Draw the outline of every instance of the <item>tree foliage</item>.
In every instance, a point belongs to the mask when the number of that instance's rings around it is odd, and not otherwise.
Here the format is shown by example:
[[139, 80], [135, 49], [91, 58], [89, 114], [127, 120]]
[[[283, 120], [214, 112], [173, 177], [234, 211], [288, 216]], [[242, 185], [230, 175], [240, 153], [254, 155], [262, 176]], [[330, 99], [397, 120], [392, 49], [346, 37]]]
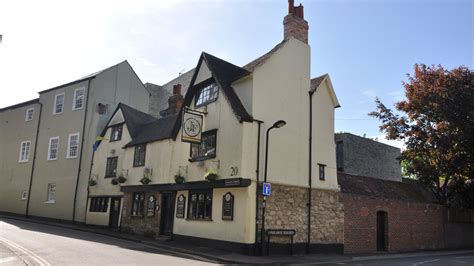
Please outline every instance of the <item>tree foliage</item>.
[[408, 79], [404, 84], [406, 100], [395, 103], [397, 114], [388, 108], [377, 98], [376, 102], [377, 110], [368, 114], [381, 120], [380, 130], [386, 133], [388, 139], [405, 141], [406, 149], [402, 153], [402, 159], [406, 162], [404, 166], [407, 174], [416, 177], [420, 182], [433, 189], [440, 201], [452, 206], [474, 208], [474, 72], [466, 67], [459, 67], [448, 71], [441, 66], [427, 66], [422, 64], [414, 66], [414, 75], [407, 74]]

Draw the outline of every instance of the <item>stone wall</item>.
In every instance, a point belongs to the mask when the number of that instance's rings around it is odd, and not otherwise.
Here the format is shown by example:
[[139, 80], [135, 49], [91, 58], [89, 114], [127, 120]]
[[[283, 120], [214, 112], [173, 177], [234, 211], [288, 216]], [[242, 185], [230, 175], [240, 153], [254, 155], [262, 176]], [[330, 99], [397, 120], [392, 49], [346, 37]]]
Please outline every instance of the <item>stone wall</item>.
[[438, 249], [445, 248], [444, 241], [444, 233], [445, 211], [444, 207], [440, 205], [423, 203], [418, 203], [399, 201], [393, 199], [379, 198], [342, 193], [341, 200], [344, 205], [344, 249], [345, 253], [371, 253], [377, 251], [377, 211], [383, 211], [387, 212], [388, 227], [387, 233], [388, 239], [388, 252], [404, 252], [409, 251]]
[[401, 176], [401, 168], [399, 158], [401, 154], [400, 149], [366, 138], [347, 133], [340, 134], [335, 134], [335, 138], [336, 142], [342, 142], [342, 160], [343, 162], [342, 169], [337, 170], [347, 174], [370, 177], [395, 181], [402, 181]]
[[132, 199], [133, 193], [124, 193], [123, 200], [122, 220], [121, 225], [122, 231], [132, 233], [149, 237], [158, 237], [160, 228], [161, 208], [155, 211], [155, 215], [152, 217], [147, 217], [146, 211], [148, 206], [148, 197], [152, 195], [156, 197], [156, 206], [161, 206], [161, 194], [158, 192], [145, 192], [144, 211], [144, 216], [131, 216], [132, 203]]
[[[286, 186], [272, 184], [272, 195], [267, 198], [267, 202], [265, 224], [266, 229], [296, 229], [296, 234], [294, 238], [295, 243], [307, 243], [308, 207], [307, 209], [308, 197], [308, 189], [300, 187]], [[311, 238], [311, 244], [343, 244], [343, 239], [344, 217], [343, 210], [343, 206], [339, 201], [339, 193], [335, 191], [312, 189]], [[288, 238], [272, 238], [272, 242], [286, 243]]]

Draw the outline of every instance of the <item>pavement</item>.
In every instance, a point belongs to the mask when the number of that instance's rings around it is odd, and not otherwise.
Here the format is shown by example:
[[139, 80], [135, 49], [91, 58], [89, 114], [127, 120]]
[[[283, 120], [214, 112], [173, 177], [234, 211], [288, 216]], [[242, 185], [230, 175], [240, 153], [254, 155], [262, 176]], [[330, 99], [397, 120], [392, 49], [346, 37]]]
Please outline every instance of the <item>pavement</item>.
[[[58, 235], [64, 235], [72, 239], [83, 239], [85, 234], [79, 232], [85, 232], [89, 234], [87, 241], [92, 242], [107, 243], [114, 238], [116, 242], [112, 243], [112, 246], [122, 246], [129, 248], [136, 249], [138, 243], [142, 252], [158, 253], [162, 255], [172, 256], [174, 260], [178, 257], [189, 264], [189, 260], [196, 260], [202, 263], [237, 264], [304, 264], [327, 265], [416, 265], [457, 265], [455, 261], [465, 261], [466, 265], [474, 265], [474, 250], [420, 252], [396, 254], [371, 254], [367, 256], [346, 256], [334, 254], [310, 254], [287, 256], [279, 255], [265, 256], [250, 256], [199, 246], [178, 243], [161, 239], [157, 240], [92, 226], [48, 221], [0, 214], [0, 222], [5, 222], [7, 227], [11, 226], [15, 227], [18, 223], [22, 223], [20, 227], [35, 232], [52, 231]], [[0, 265], [45, 265], [40, 263], [29, 263], [36, 258], [24, 250], [13, 248], [12, 237], [8, 240], [3, 235], [7, 230], [0, 230], [0, 243], [10, 241], [10, 245], [0, 245]], [[173, 261], [166, 257], [162, 257], [168, 259], [168, 263], [179, 264], [183, 261]], [[17, 232], [14, 238], [16, 243], [19, 233]], [[110, 240], [97, 239], [101, 236]], [[105, 265], [110, 263], [103, 261]], [[450, 258], [452, 263], [447, 262]], [[398, 264], [399, 260], [403, 264]], [[95, 237], [90, 236], [92, 233]]]

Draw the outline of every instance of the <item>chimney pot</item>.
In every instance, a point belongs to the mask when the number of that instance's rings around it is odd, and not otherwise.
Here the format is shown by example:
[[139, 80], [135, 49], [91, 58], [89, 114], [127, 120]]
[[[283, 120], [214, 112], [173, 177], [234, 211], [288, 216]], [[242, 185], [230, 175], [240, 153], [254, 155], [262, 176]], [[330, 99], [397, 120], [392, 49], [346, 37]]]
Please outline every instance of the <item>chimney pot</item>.
[[307, 21], [304, 20], [304, 8], [302, 4], [299, 4], [299, 6], [294, 7], [294, 0], [289, 0], [288, 3], [289, 5], [288, 10], [289, 12], [287, 16], [286, 15], [283, 22], [284, 26], [284, 39], [286, 40], [292, 37], [301, 41], [307, 44], [308, 42], [308, 31], [309, 27]]

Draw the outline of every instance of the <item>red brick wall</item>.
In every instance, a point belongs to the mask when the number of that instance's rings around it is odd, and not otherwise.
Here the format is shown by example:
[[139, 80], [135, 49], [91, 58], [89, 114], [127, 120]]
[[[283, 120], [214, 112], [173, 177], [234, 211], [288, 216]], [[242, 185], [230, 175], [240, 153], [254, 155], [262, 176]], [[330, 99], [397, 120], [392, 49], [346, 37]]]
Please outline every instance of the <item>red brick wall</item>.
[[443, 234], [445, 210], [443, 206], [432, 204], [405, 202], [401, 201], [348, 194], [343, 194], [339, 197], [344, 205], [344, 249], [345, 253], [371, 253], [377, 251], [377, 242], [376, 229], [377, 211], [383, 211], [387, 212], [388, 220], [388, 252], [398, 252], [428, 249], [437, 249], [444, 248]]

